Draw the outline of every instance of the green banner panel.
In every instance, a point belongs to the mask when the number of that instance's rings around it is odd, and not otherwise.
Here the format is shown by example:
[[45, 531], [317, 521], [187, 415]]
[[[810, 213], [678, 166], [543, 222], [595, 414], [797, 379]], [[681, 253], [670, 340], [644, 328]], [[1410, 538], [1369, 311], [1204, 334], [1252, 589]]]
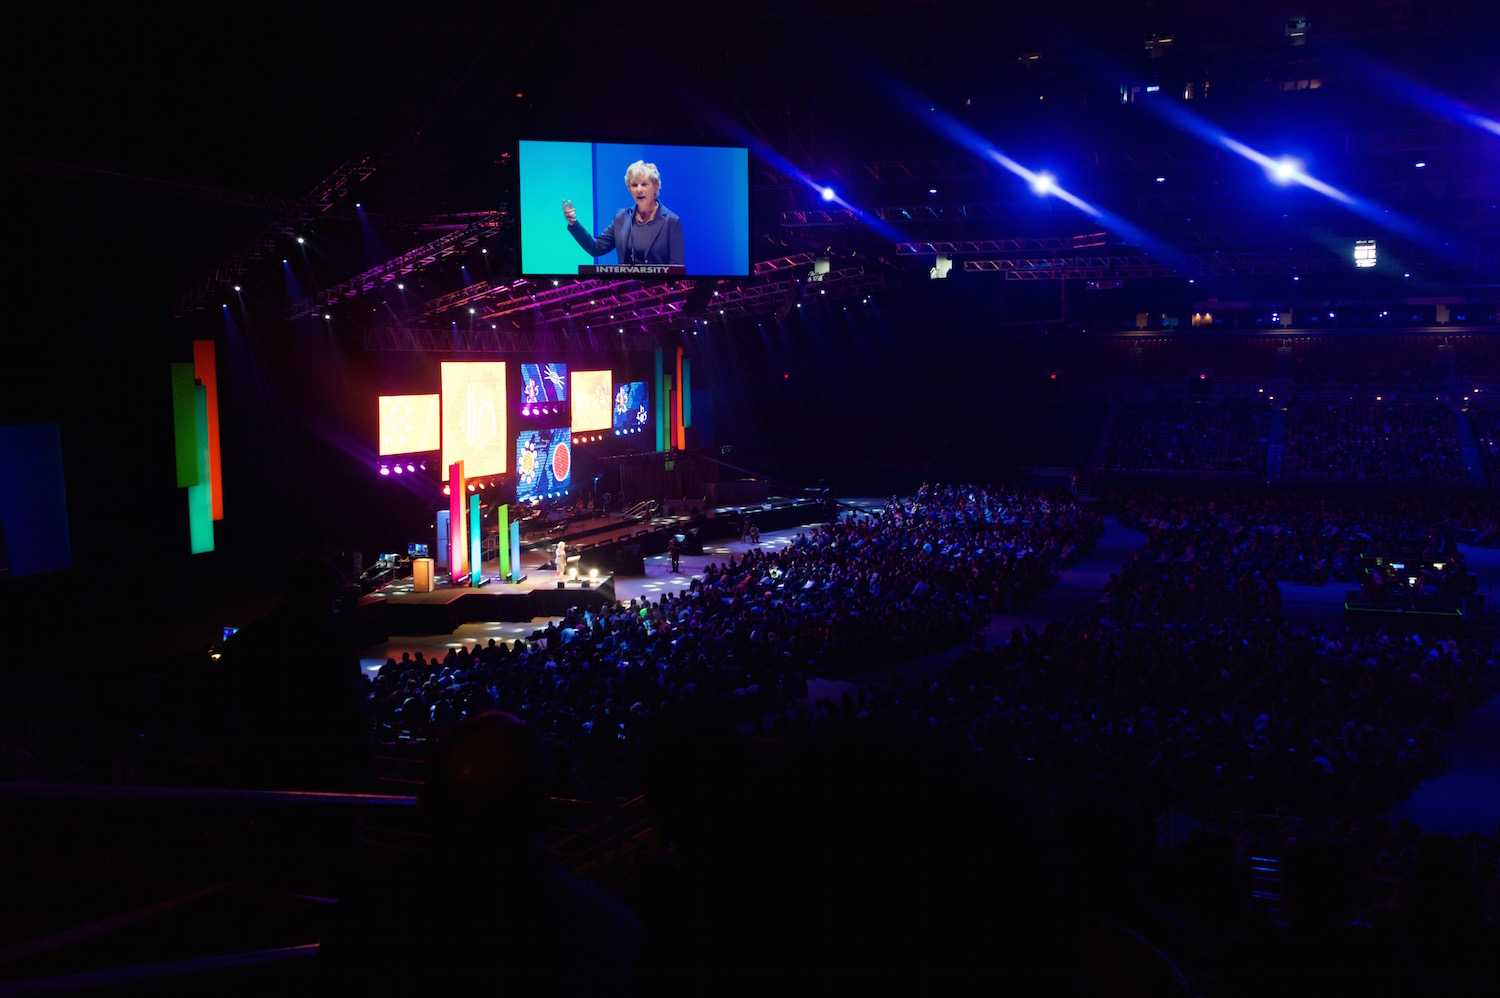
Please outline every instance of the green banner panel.
[[207, 389], [202, 385], [194, 385], [194, 392], [197, 484], [188, 486], [188, 501], [191, 553], [196, 554], [214, 551], [214, 540], [208, 416]]
[[664, 385], [663, 354], [663, 348], [657, 347], [655, 351], [655, 376], [652, 384], [657, 397], [656, 412], [656, 450], [659, 452], [667, 450], [666, 441], [667, 428], [665, 418], [667, 400]]
[[511, 562], [509, 544], [510, 531], [509, 527], [508, 504], [502, 504], [498, 510], [498, 527], [500, 574], [502, 578], [509, 579], [511, 575]]
[[177, 479], [177, 487], [181, 488], [199, 485], [200, 480], [199, 473], [197, 419], [196, 415], [194, 365], [190, 363], [172, 363], [171, 374]]

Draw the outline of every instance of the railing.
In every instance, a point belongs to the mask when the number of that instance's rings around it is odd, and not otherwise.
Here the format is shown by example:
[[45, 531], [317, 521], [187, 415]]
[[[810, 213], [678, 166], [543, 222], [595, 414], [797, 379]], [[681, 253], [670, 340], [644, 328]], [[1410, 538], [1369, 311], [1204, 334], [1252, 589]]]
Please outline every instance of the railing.
[[659, 508], [658, 502], [652, 498], [637, 503], [624, 513], [624, 518], [638, 518], [649, 519], [654, 517]]
[[[0, 782], [0, 811], [49, 816], [68, 811], [120, 812], [133, 823], [139, 815], [183, 811], [207, 816], [271, 813], [285, 815], [415, 818], [417, 798], [412, 795], [114, 785]], [[297, 984], [306, 983], [319, 944], [308, 943], [0, 982], [0, 997], [123, 991], [178, 994], [213, 993], [218, 985], [248, 973], [297, 974]], [[653, 823], [641, 796], [618, 803], [552, 798], [552, 823], [544, 834], [558, 863], [576, 874], [600, 877], [623, 858], [651, 842]], [[79, 943], [152, 922], [222, 892], [242, 876], [221, 877], [216, 859], [213, 872], [201, 877], [204, 885], [184, 894], [0, 949], [0, 968], [44, 954], [67, 952]], [[421, 850], [427, 840], [427, 833], [394, 820], [385, 827], [363, 824], [364, 839], [400, 839], [385, 850], [389, 856]], [[331, 898], [291, 895], [328, 904]]]

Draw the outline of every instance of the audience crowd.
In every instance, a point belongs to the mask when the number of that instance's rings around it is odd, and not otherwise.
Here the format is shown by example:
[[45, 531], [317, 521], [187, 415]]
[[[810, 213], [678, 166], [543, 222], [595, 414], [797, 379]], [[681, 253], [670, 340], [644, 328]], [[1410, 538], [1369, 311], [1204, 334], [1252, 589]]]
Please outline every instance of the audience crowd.
[[806, 695], [806, 678], [866, 671], [969, 640], [994, 612], [1016, 612], [1050, 584], [1059, 568], [1092, 546], [1103, 526], [1099, 516], [1065, 495], [962, 486], [923, 488], [912, 500], [892, 500], [875, 516], [850, 515], [797, 536], [778, 550], [753, 549], [707, 568], [684, 593], [612, 606], [603, 612], [575, 610], [523, 643], [451, 651], [443, 661], [389, 660], [374, 679], [372, 704], [380, 737], [431, 735], [492, 706], [511, 710], [595, 761], [635, 742], [641, 721], [654, 716], [752, 720]]
[[1213, 401], [1158, 400], [1149, 404], [1133, 404], [1122, 406], [1099, 467], [1104, 470], [1129, 470], [1205, 474], [1229, 477], [1263, 478], [1270, 413], [1263, 403], [1238, 398]]
[[1295, 400], [1287, 409], [1282, 473], [1286, 479], [1336, 480], [1341, 479], [1375, 482], [1466, 485], [1470, 482], [1457, 439], [1453, 412], [1440, 404], [1377, 402], [1328, 404]]
[[[804, 947], [822, 944], [846, 960], [802, 978], [813, 985], [957, 987], [988, 971], [1020, 993], [1221, 995], [1342, 993], [1480, 995], [1494, 986], [1496, 842], [1477, 833], [1456, 840], [1373, 819], [1444, 765], [1444, 732], [1497, 681], [1493, 651], [1463, 634], [1297, 632], [1281, 622], [1278, 580], [1343, 578], [1363, 553], [1409, 548], [1453, 559], [1454, 529], [1420, 530], [1420, 509], [1261, 498], [1124, 496], [1124, 519], [1147, 536], [1092, 609], [986, 649], [981, 632], [992, 614], [1020, 611], [1101, 534], [1101, 519], [1068, 497], [959, 486], [934, 487], [710, 566], [681, 593], [570, 614], [524, 641], [388, 661], [372, 683], [378, 737], [440, 737], [425, 793], [440, 818], [429, 856], [352, 891], [331, 930], [327, 970], [342, 982], [461, 981], [487, 973], [475, 930], [530, 933], [511, 957], [518, 980], [542, 982], [555, 959], [599, 968], [560, 988], [665, 993], [772, 986], [805, 968]], [[588, 781], [629, 764], [657, 820], [654, 842], [631, 863], [620, 906], [549, 869], [532, 847], [542, 767], [552, 795], [587, 796]], [[867, 674], [955, 644], [964, 648], [944, 669], [900, 671], [879, 685]], [[1253, 905], [1248, 858], [1282, 871], [1267, 904]], [[838, 696], [809, 701], [808, 678], [847, 677]], [[513, 900], [498, 908], [459, 886], [471, 868], [486, 892]], [[507, 817], [517, 786], [531, 802], [521, 825]], [[1159, 849], [1176, 831], [1161, 814], [1195, 827], [1174, 849]], [[436, 979], [414, 955], [443, 961]], [[481, 748], [488, 768], [458, 762]]]

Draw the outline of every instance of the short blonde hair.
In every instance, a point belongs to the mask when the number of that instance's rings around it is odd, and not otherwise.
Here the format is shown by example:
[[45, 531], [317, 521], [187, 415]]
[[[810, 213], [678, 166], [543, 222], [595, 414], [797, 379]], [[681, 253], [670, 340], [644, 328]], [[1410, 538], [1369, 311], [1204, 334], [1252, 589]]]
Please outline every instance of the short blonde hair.
[[661, 185], [661, 178], [657, 166], [653, 163], [649, 163], [638, 159], [627, 168], [624, 179], [628, 186], [632, 177], [638, 175], [646, 175], [659, 189]]

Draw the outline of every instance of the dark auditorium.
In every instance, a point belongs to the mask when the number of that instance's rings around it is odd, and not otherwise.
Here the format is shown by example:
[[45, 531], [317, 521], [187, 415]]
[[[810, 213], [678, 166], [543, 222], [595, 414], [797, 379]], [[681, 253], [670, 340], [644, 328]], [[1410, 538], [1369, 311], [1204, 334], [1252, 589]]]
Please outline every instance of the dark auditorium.
[[1476, 998], [1500, 994], [1500, 612], [1500, 4], [1485, 0], [1073, 0], [762, 0], [755, 2], [316, 4], [226, 2], [201, 8], [26, 4], [7, 17], [7, 320], [0, 443], [0, 997], [27, 995], [742, 995], [990, 992], [1018, 998]]

